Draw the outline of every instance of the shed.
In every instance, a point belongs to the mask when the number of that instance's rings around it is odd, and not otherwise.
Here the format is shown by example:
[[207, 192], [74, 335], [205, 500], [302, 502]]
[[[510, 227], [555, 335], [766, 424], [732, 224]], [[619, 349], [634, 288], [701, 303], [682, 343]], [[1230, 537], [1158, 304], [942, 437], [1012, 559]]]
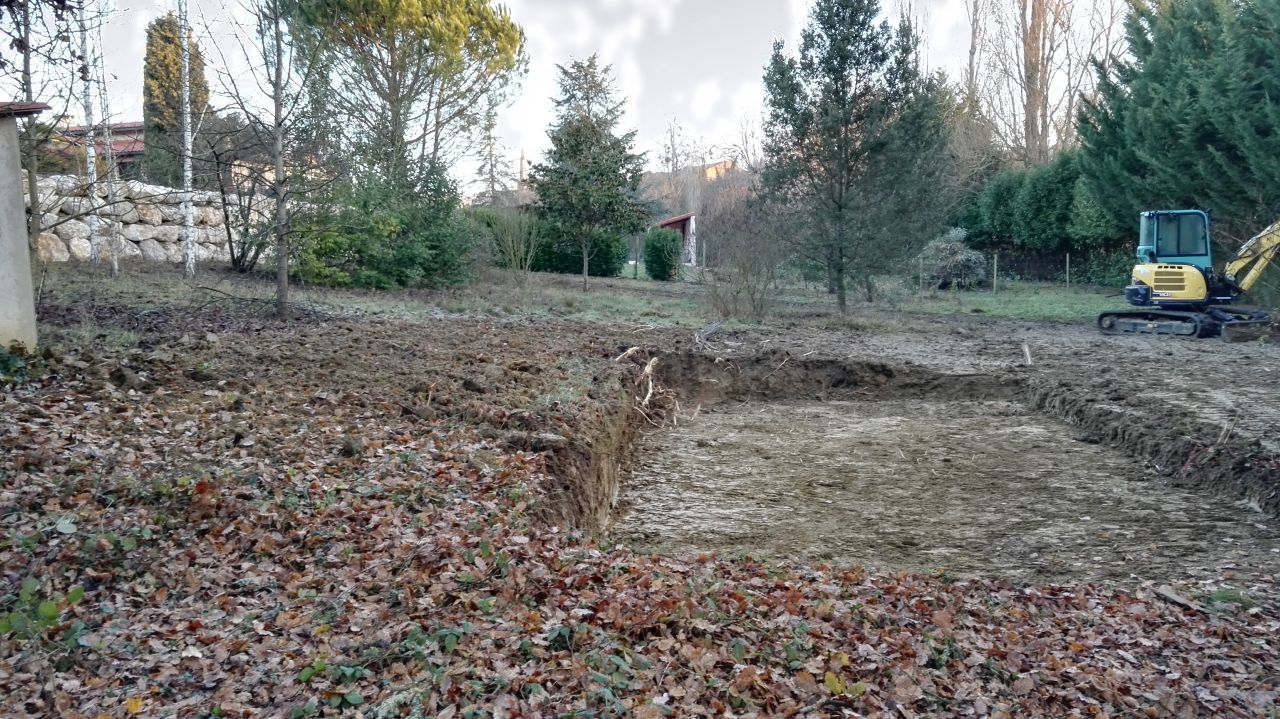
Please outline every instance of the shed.
[[682, 263], [688, 266], [696, 266], [698, 253], [696, 231], [696, 215], [692, 213], [686, 213], [658, 221], [656, 227], [670, 229], [680, 233], [682, 240]]

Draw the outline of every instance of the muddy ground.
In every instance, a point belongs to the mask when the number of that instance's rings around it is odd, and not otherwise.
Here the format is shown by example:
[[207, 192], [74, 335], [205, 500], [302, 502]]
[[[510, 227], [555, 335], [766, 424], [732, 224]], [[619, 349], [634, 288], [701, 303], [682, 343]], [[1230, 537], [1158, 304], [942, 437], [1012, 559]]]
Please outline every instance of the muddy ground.
[[701, 553], [748, 554], [777, 561], [803, 560], [965, 576], [1008, 577], [1029, 583], [1107, 581], [1124, 584], [1234, 580], [1244, 588], [1280, 575], [1280, 529], [1234, 499], [1167, 484], [1156, 471], [1064, 423], [1012, 402], [901, 400], [727, 403], [686, 419], [678, 428], [649, 433], [641, 442], [614, 537], [641, 547], [687, 557]]
[[[286, 322], [270, 317], [269, 303], [179, 286], [159, 300], [149, 285], [130, 296], [87, 278], [42, 288], [41, 329], [48, 350], [32, 362], [27, 380], [0, 394], [0, 558], [5, 605], [27, 628], [0, 635], [0, 690], [7, 716], [33, 716], [306, 716], [368, 710], [365, 715], [673, 715], [729, 715], [1086, 716], [1262, 716], [1280, 694], [1272, 668], [1280, 607], [1274, 572], [1280, 350], [1271, 345], [1102, 337], [1079, 325], [863, 313], [852, 321], [784, 313], [764, 326], [726, 330], [698, 345], [691, 327], [445, 312], [425, 299], [416, 315], [309, 310]], [[591, 538], [617, 502], [653, 523], [635, 541], [675, 551], [692, 524], [737, 506], [708, 550], [776, 555], [778, 563], [673, 559], [603, 546]], [[971, 581], [812, 565], [825, 562], [957, 571], [1002, 578]], [[1166, 583], [1199, 606], [1173, 605], [1130, 577]], [[669, 479], [648, 485], [628, 468], [662, 467]], [[762, 496], [788, 517], [752, 515]], [[753, 525], [776, 529], [771, 547]]]

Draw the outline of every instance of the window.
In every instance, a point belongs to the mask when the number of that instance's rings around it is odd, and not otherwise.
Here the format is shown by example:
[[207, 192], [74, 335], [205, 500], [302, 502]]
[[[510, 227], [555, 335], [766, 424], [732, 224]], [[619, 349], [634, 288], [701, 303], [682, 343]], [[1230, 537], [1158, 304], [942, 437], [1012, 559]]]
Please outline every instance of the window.
[[1160, 257], [1180, 257], [1206, 255], [1208, 253], [1206, 229], [1204, 218], [1197, 212], [1187, 214], [1163, 214], [1158, 217], [1158, 247], [1157, 252]]

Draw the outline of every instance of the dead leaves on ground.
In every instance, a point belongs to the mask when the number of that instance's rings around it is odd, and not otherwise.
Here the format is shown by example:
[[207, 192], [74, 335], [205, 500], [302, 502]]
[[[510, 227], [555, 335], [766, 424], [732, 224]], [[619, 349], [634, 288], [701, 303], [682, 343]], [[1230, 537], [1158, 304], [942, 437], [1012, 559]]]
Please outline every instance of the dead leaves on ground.
[[[29, 611], [18, 596], [25, 581], [32, 616], [55, 614], [39, 631], [0, 638], [0, 683], [8, 716], [352, 717], [1095, 716], [1265, 716], [1279, 693], [1280, 619], [1270, 604], [1227, 618], [1090, 586], [1026, 588], [995, 582], [705, 559], [688, 563], [605, 548], [534, 519], [547, 482], [542, 457], [486, 438], [513, 431], [573, 436], [573, 415], [538, 415], [516, 409], [555, 380], [554, 372], [529, 372], [521, 362], [554, 367], [554, 351], [536, 331], [444, 322], [432, 345], [391, 324], [327, 344], [325, 326], [226, 337], [195, 350], [183, 345], [52, 361], [43, 380], [2, 396], [3, 490], [5, 613]], [[487, 367], [483, 392], [467, 387], [469, 366]], [[354, 372], [382, 366], [388, 376], [362, 379]]]

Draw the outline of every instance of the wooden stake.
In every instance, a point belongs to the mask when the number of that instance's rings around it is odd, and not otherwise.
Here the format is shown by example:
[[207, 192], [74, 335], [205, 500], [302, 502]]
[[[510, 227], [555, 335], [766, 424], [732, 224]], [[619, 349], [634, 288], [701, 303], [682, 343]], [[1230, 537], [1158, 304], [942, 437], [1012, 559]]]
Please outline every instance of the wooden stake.
[[993, 294], [998, 293], [998, 251], [993, 254], [993, 265], [992, 280]]

